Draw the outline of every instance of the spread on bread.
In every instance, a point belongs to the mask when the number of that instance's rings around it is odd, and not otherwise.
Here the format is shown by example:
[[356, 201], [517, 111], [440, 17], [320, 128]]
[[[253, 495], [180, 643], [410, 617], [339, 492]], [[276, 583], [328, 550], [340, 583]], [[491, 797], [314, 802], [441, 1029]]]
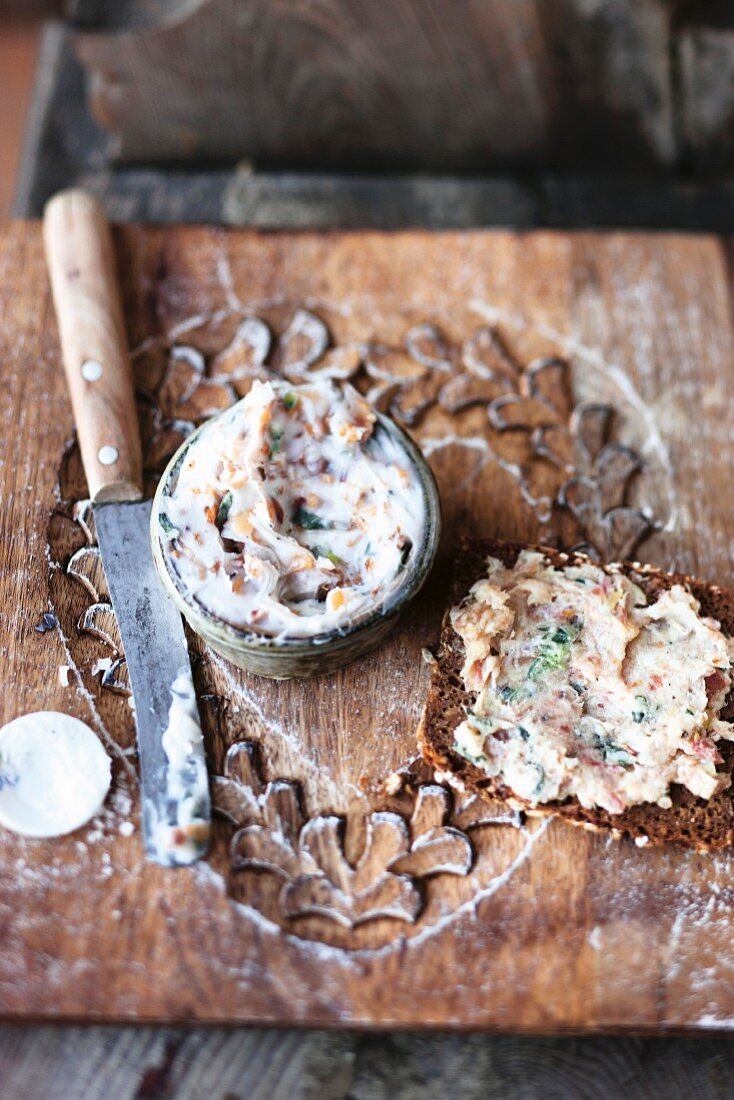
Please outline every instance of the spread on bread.
[[418, 475], [409, 454], [381, 424], [366, 401], [349, 385], [339, 386], [325, 379], [298, 386], [283, 381], [255, 382], [249, 394], [232, 409], [205, 426], [186, 453], [158, 517], [165, 536], [164, 553], [190, 598], [217, 618], [236, 627], [274, 637], [311, 638], [351, 626], [383, 606], [404, 584], [424, 533], [426, 509]]
[[728, 774], [716, 770], [722, 759], [716, 744], [721, 738], [734, 739], [734, 727], [718, 717], [731, 685], [734, 646], [714, 619], [700, 617], [698, 601], [680, 584], [662, 592], [651, 605], [640, 588], [624, 574], [589, 563], [553, 568], [541, 553], [524, 551], [511, 570], [490, 556], [487, 577], [474, 585], [465, 601], [451, 612], [451, 623], [465, 645], [463, 684], [476, 697], [454, 735], [455, 750], [528, 803], [537, 804], [576, 798], [585, 808], [601, 807], [614, 815], [639, 802], [670, 807], [669, 784], [680, 784], [705, 800], [731, 784]]

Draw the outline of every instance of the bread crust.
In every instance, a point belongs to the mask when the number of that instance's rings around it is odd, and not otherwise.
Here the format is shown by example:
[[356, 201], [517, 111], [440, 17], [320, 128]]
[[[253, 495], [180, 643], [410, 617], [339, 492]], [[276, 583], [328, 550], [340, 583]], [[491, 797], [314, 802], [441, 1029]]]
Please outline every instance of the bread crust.
[[[637, 804], [616, 815], [600, 808], [586, 809], [575, 799], [531, 805], [453, 749], [453, 733], [464, 717], [464, 708], [469, 698], [460, 675], [465, 653], [462, 640], [454, 630], [446, 610], [427, 699], [418, 729], [418, 741], [425, 760], [454, 783], [493, 800], [500, 799], [529, 815], [558, 816], [572, 824], [594, 831], [608, 831], [616, 836], [627, 835], [643, 846], [676, 843], [702, 851], [722, 850], [734, 845], [734, 785], [707, 801], [697, 797], [678, 783], [670, 786], [671, 809], [663, 809], [652, 803]], [[702, 615], [718, 619], [725, 635], [734, 637], [734, 592], [682, 574], [665, 572], [656, 567], [635, 562], [623, 562], [601, 568], [621, 572], [638, 584], [652, 604], [659, 593], [680, 583], [700, 601]], [[523, 549], [539, 550], [556, 568], [588, 561], [585, 555], [539, 546], [528, 546], [492, 540], [465, 541], [459, 553], [452, 588], [450, 608], [459, 603], [476, 581], [487, 575], [486, 558], [491, 555], [511, 569]], [[717, 744], [728, 773], [734, 772], [734, 742], [723, 741]], [[730, 692], [720, 716], [728, 721], [734, 717], [734, 691]]]

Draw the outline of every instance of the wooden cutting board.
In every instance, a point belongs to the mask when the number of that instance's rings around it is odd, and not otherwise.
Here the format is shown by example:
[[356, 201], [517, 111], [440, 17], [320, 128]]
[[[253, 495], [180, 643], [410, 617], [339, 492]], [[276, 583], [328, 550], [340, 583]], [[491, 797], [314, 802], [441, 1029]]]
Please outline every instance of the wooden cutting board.
[[[198, 420], [235, 400], [257, 374], [304, 368], [347, 376], [414, 431], [436, 471], [443, 497], [446, 537], [432, 580], [383, 651], [327, 679], [273, 684], [237, 672], [192, 642], [219, 820], [211, 858], [194, 869], [169, 871], [144, 863], [139, 832], [133, 721], [116, 624], [108, 604], [62, 375], [38, 226], [18, 223], [0, 232], [1, 493], [0, 720], [34, 709], [65, 709], [97, 728], [114, 759], [114, 788], [102, 817], [69, 839], [34, 843], [0, 831], [0, 1015], [5, 1019], [184, 1020], [593, 1031], [734, 1027], [731, 857], [642, 849], [553, 822], [524, 821], [506, 808], [455, 795], [417, 762], [414, 733], [430, 671], [423, 650], [435, 642], [457, 539], [463, 533], [587, 543], [606, 557], [634, 554], [727, 584], [732, 577], [734, 434], [730, 246], [709, 237], [538, 233], [266, 234], [187, 228], [125, 228], [116, 234], [151, 486], [166, 457]], [[59, 625], [39, 632], [44, 611]]]

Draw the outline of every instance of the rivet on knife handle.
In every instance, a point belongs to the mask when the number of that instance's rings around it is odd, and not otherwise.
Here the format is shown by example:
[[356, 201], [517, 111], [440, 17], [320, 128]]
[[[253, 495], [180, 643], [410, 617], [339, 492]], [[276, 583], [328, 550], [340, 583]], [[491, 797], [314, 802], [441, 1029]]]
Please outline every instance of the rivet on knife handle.
[[98, 200], [83, 191], [70, 189], [56, 194], [45, 207], [43, 232], [46, 255], [60, 335], [63, 361], [71, 397], [90, 497], [97, 502], [139, 500], [142, 496], [142, 459], [132, 374], [110, 230]]

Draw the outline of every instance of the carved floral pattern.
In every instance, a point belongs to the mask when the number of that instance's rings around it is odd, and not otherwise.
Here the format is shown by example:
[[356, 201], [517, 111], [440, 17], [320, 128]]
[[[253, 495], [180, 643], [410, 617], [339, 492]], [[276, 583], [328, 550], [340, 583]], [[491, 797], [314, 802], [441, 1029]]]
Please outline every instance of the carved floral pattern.
[[[487, 411], [481, 438], [488, 453], [514, 477], [525, 500], [532, 506], [539, 524], [539, 534], [545, 541], [558, 542], [563, 515], [572, 522], [576, 545], [601, 558], [629, 557], [654, 527], [653, 518], [628, 503], [628, 486], [642, 467], [638, 455], [613, 440], [614, 408], [599, 402], [573, 403], [569, 362], [558, 356], [544, 356], [524, 365], [515, 358], [494, 326], [480, 325], [460, 345], [452, 344], [435, 324], [419, 323], [407, 329], [399, 347], [375, 339], [334, 345], [326, 324], [312, 312], [298, 308], [278, 338], [258, 316], [241, 319], [226, 347], [207, 358], [195, 347], [175, 342], [164, 350], [165, 366], [154, 392], [145, 390], [141, 394], [149, 423], [146, 463], [152, 482], [162, 471], [169, 457], [196, 425], [248, 393], [254, 379], [282, 376], [296, 383], [317, 377], [352, 381], [376, 407], [419, 435], [423, 419], [432, 408], [454, 418], [477, 406]], [[539, 466], [552, 467], [562, 475], [550, 496], [535, 487], [534, 469]], [[149, 349], [142, 347], [137, 357], [144, 360]]]
[[[519, 493], [533, 509], [542, 539], [575, 543], [604, 558], [629, 556], [654, 527], [654, 519], [628, 503], [629, 486], [642, 467], [633, 450], [614, 440], [614, 408], [605, 402], [574, 402], [569, 362], [555, 355], [519, 363], [495, 327], [482, 325], [455, 344], [433, 323], [413, 324], [397, 344], [374, 339], [336, 343], [321, 317], [299, 307], [278, 334], [259, 316], [237, 316], [219, 347], [205, 352], [181, 339], [147, 342], [134, 352], [147, 473], [151, 490], [174, 451], [199, 423], [245, 395], [255, 379], [282, 376], [295, 383], [317, 377], [352, 381], [379, 410], [389, 413], [426, 444], [437, 438], [422, 436], [424, 422], [436, 413], [440, 426], [456, 420], [456, 437], [461, 443], [466, 414], [488, 461], [495, 461], [515, 480]], [[272, 883], [269, 914], [295, 932], [316, 915], [342, 934], [385, 922], [413, 926], [425, 916], [428, 893], [447, 876], [455, 882], [482, 880], [480, 849], [471, 840], [476, 829], [496, 825], [519, 827], [519, 816], [471, 796], [453, 793], [427, 775], [409, 781], [394, 806], [379, 798], [360, 818], [361, 839], [355, 859], [347, 856], [349, 819], [306, 804], [300, 784], [286, 777], [263, 778], [261, 755], [265, 746], [244, 739], [231, 746], [213, 783], [214, 807], [234, 828], [229, 857], [232, 890], [252, 875]], [[85, 540], [65, 560], [65, 575], [89, 597], [76, 623], [79, 634], [96, 642], [100, 656], [94, 667], [108, 692], [130, 696], [127, 668], [95, 538], [93, 514], [88, 500], [77, 500], [70, 511]]]
[[449, 812], [449, 791], [438, 785], [424, 784], [418, 788], [410, 821], [393, 812], [375, 811], [364, 817], [365, 841], [361, 855], [353, 867], [344, 853], [344, 817], [320, 813], [307, 817], [299, 784], [282, 780], [263, 783], [257, 761], [257, 745], [241, 741], [230, 748], [225, 763], [225, 775], [214, 779], [214, 807], [238, 827], [230, 845], [233, 871], [255, 870], [277, 875], [283, 882], [279, 901], [282, 915], [288, 919], [317, 913], [350, 928], [379, 917], [414, 922], [424, 906], [419, 881], [435, 874], [467, 875], [473, 862], [473, 847], [465, 833], [445, 823]]

